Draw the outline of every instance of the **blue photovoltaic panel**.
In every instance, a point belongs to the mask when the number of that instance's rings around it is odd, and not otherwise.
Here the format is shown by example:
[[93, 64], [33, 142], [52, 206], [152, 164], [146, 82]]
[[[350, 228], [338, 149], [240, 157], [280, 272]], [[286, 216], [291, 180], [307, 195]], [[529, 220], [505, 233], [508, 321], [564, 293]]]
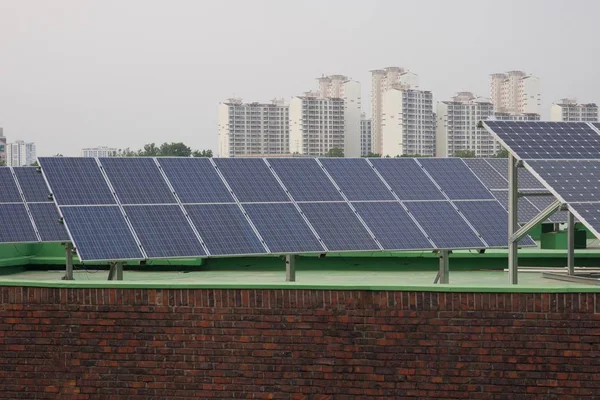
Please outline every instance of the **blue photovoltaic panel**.
[[600, 203], [572, 203], [568, 205], [581, 216], [583, 220], [598, 232], [600, 232]]
[[400, 200], [443, 200], [444, 196], [413, 158], [374, 158], [369, 160], [392, 189]]
[[61, 210], [77, 251], [82, 261], [119, 260], [140, 259], [144, 258], [137, 243], [118, 206], [98, 206], [78, 207], [61, 207]]
[[113, 157], [111, 158], [101, 158], [100, 161], [119, 199], [122, 204], [162, 204], [177, 203], [171, 191], [155, 163], [154, 159], [150, 158], [121, 158]]
[[365, 159], [359, 158], [322, 158], [320, 161], [342, 191], [350, 201], [371, 200], [393, 200], [394, 198], [389, 190], [379, 178]]
[[429, 236], [438, 249], [481, 248], [485, 248], [485, 245], [467, 224], [449, 202], [445, 201], [428, 201], [424, 202], [407, 202], [405, 204], [409, 211]]
[[354, 213], [346, 203], [301, 203], [300, 207], [318, 234], [330, 251], [375, 250], [379, 250], [379, 247]]
[[272, 167], [292, 196], [297, 201], [343, 201], [343, 198], [319, 165], [313, 158], [299, 159], [288, 159], [274, 158], [268, 160]]
[[149, 258], [188, 257], [200, 257], [206, 254], [179, 205], [140, 205], [138, 206], [124, 206], [125, 211], [137, 236]]
[[585, 122], [553, 122], [531, 121], [492, 121], [488, 120], [483, 122], [487, 129], [505, 143], [520, 158], [525, 160], [532, 159], [595, 159], [600, 158], [600, 135]]
[[29, 203], [28, 206], [39, 234], [42, 242], [65, 242], [70, 241], [70, 239], [65, 228], [64, 224], [60, 222], [61, 218], [55, 204], [50, 202], [46, 202], [42, 203]]
[[232, 255], [263, 254], [267, 253], [257, 236], [237, 205], [235, 204], [205, 204], [201, 205], [186, 205], [185, 208], [211, 255]]
[[418, 160], [451, 200], [468, 199], [474, 200], [477, 199], [493, 199], [493, 196], [471, 171], [461, 159], [457, 158], [423, 158]]
[[[524, 197], [519, 197], [518, 202], [518, 223], [525, 223], [529, 221], [538, 215], [540, 210], [537, 209], [529, 200]], [[496, 189], [493, 193], [494, 197], [498, 200], [505, 210], [508, 210], [508, 191], [506, 190], [501, 191]], [[531, 199], [545, 199], [542, 197], [534, 197]]]
[[234, 202], [233, 198], [208, 158], [157, 158], [164, 172], [182, 203], [221, 203]]
[[308, 225], [293, 204], [289, 203], [264, 203], [260, 204], [257, 203], [253, 204], [245, 204], [244, 207], [247, 213], [272, 253], [292, 253], [315, 252], [323, 252], [324, 249]]
[[[459, 210], [467, 219], [484, 240], [490, 247], [508, 247], [508, 212], [495, 200], [493, 201], [458, 201], [454, 203]], [[518, 242], [523, 245], [535, 246], [535, 242], [528, 236]]]
[[399, 203], [395, 202], [383, 202], [379, 203], [371, 202], [356, 202], [352, 204], [357, 210], [359, 214], [378, 240], [385, 250], [409, 250], [432, 249], [432, 245]]
[[463, 160], [473, 172], [483, 183], [488, 189], [508, 189], [508, 182], [503, 175], [496, 171], [485, 159], [479, 158], [469, 158]]
[[290, 199], [275, 178], [263, 159], [255, 158], [216, 158], [214, 161], [236, 196], [240, 202], [288, 202]]
[[20, 204], [0, 204], [0, 214], [1, 218], [0, 227], [0, 243], [11, 243], [34, 242], [39, 242], [24, 204]]
[[14, 167], [13, 169], [17, 177], [19, 184], [27, 202], [51, 202], [50, 191], [48, 188], [41, 171], [34, 167]]
[[116, 204], [114, 197], [109, 188], [94, 158], [42, 157], [38, 159], [58, 205], [83, 205]]
[[568, 203], [575, 202], [579, 202], [600, 201], [600, 161], [564, 160], [532, 160], [527, 162], [530, 167]]
[[23, 201], [20, 194], [16, 184], [13, 176], [9, 167], [0, 167], [0, 203], [22, 202]]
[[[555, 200], [554, 196], [550, 195], [551, 196], [537, 197], [527, 197], [527, 201], [533, 204], [534, 207], [540, 212], [546, 208]], [[568, 223], [568, 211], [557, 211], [548, 218], [545, 222], [558, 223]]]
[[[541, 183], [528, 171], [524, 168], [518, 168], [518, 188], [521, 190], [533, 189], [540, 190], [546, 190], [542, 183]], [[506, 181], [505, 187], [498, 189], [508, 189], [508, 160], [505, 158], [497, 158], [493, 159], [485, 159], [497, 172], [501, 174]]]

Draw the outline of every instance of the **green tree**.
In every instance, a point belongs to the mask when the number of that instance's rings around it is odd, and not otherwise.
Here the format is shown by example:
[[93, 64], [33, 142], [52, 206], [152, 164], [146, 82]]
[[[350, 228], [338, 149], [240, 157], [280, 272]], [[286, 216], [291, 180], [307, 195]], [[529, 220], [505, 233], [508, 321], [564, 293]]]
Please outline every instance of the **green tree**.
[[34, 162], [30, 164], [30, 166], [35, 167], [39, 167], [39, 164], [37, 160], [35, 161]]
[[466, 158], [475, 158], [476, 156], [475, 151], [469, 150], [457, 150], [455, 153], [455, 157]]
[[509, 153], [508, 152], [506, 149], [502, 149], [494, 156], [497, 158], [508, 158]]
[[195, 157], [206, 157], [210, 158], [213, 157], [213, 151], [210, 149], [207, 149], [203, 150], [195, 150], [192, 152], [192, 156]]
[[6, 166], [6, 160], [2, 158], [0, 158], [0, 166]]
[[165, 142], [160, 146], [160, 150], [158, 155], [162, 156], [183, 157], [190, 157], [192, 153], [191, 148], [187, 146], [182, 142], [176, 142], [168, 143]]
[[131, 157], [138, 156], [140, 151], [133, 151], [129, 148], [124, 148], [126, 149], [118, 149], [116, 156], [119, 157]]
[[137, 155], [140, 156], [145, 156], [152, 157], [159, 156], [161, 152], [161, 148], [157, 147], [155, 143], [149, 143], [144, 145], [143, 149], [139, 150]]
[[334, 147], [330, 149], [329, 150], [325, 155], [325, 157], [344, 157], [344, 153], [342, 149], [335, 147]]
[[365, 156], [363, 157], [372, 158], [380, 158], [381, 156], [381, 155], [377, 153], [370, 152]]

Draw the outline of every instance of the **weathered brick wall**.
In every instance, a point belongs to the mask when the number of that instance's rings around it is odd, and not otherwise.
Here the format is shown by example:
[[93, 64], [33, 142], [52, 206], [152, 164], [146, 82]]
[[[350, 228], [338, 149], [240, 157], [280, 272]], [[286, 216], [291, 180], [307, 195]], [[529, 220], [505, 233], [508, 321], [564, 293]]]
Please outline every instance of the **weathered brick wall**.
[[336, 291], [320, 290], [185, 290], [17, 288], [0, 287], [0, 398], [43, 398], [92, 399], [115, 398], [146, 399], [221, 398], [296, 399], [405, 398], [508, 399], [533, 398], [546, 399], [582, 399], [598, 397], [600, 386], [600, 295], [590, 294], [518, 294]]

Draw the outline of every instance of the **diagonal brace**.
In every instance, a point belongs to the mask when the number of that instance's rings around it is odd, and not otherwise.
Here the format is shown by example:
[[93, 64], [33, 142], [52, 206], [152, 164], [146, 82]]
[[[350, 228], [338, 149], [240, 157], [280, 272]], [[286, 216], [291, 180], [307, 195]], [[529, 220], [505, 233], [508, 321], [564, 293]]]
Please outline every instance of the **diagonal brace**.
[[531, 229], [536, 225], [544, 221], [555, 212], [560, 210], [563, 206], [560, 200], [556, 200], [547, 207], [538, 214], [538, 215], [522, 226], [509, 238], [509, 242], [516, 242], [523, 238], [527, 233]]

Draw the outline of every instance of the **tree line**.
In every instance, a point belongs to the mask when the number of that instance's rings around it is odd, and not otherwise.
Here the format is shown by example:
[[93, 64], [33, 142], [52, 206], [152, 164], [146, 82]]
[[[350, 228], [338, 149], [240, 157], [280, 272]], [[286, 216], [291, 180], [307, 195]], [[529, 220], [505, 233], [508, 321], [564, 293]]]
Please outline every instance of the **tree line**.
[[136, 150], [131, 150], [130, 148], [118, 149], [113, 156], [122, 157], [213, 157], [213, 153], [211, 149], [197, 150], [191, 150], [193, 149], [182, 142], [174, 142], [168, 143], [166, 142], [158, 146], [154, 143], [149, 143], [144, 145], [143, 148]]

